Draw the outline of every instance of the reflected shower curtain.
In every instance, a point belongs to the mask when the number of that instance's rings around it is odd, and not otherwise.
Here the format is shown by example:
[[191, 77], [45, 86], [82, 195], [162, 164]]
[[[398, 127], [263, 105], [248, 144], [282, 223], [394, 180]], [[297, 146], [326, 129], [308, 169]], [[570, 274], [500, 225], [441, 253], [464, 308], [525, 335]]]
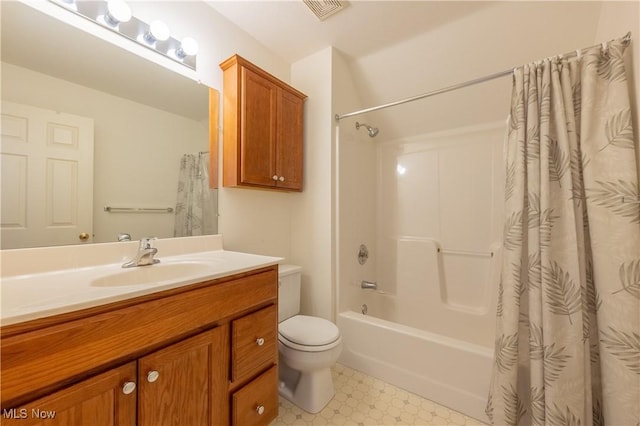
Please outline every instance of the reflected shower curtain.
[[181, 158], [175, 218], [174, 236], [179, 237], [185, 236], [208, 235], [217, 233], [217, 218], [215, 192], [209, 188], [209, 179], [208, 170], [209, 156], [205, 153], [186, 154]]
[[637, 425], [640, 421], [640, 212], [634, 136], [623, 56], [628, 40], [620, 39], [600, 48], [589, 49], [571, 61], [560, 58], [549, 59], [517, 69], [514, 74], [507, 153], [505, 197], [504, 252], [497, 313], [497, 330], [493, 374], [486, 412], [495, 425], [533, 424], [538, 425]]

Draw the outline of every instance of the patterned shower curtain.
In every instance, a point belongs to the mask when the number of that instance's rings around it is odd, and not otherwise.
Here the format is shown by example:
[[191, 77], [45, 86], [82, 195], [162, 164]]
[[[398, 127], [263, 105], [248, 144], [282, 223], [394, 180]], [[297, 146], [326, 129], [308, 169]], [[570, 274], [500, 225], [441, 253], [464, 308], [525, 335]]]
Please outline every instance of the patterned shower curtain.
[[514, 74], [507, 153], [505, 197], [504, 252], [497, 313], [497, 330], [493, 374], [486, 412], [494, 425], [595, 425], [630, 426], [640, 424], [640, 211], [634, 136], [623, 54], [630, 40], [620, 39], [598, 48], [589, 49], [574, 59], [553, 58], [516, 69]]
[[181, 158], [175, 217], [174, 236], [179, 237], [185, 236], [208, 235], [217, 233], [217, 215], [215, 190], [209, 189], [209, 179], [208, 170], [209, 156], [205, 153], [186, 154]]

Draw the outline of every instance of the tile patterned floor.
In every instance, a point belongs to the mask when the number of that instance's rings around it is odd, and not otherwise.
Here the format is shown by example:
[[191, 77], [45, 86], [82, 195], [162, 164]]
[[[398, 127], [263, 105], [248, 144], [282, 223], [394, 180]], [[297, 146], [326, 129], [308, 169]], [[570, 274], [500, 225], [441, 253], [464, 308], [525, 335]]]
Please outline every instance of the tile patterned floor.
[[279, 415], [269, 426], [299, 425], [355, 426], [419, 425], [430, 426], [481, 426], [485, 424], [399, 388], [337, 363], [332, 372], [336, 394], [330, 403], [320, 412], [314, 415], [306, 412], [280, 397]]

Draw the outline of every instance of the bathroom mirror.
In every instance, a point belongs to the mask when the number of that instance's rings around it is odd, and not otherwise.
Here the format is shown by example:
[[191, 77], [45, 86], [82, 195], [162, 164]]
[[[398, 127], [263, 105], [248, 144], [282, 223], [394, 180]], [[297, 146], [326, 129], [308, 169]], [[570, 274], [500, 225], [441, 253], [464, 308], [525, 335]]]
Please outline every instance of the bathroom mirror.
[[[4, 108], [6, 103], [33, 106], [63, 117], [67, 114], [93, 119], [93, 179], [79, 180], [80, 187], [89, 191], [86, 198], [93, 198], [91, 230], [78, 229], [78, 239], [70, 242], [57, 237], [44, 243], [37, 237], [25, 238], [11, 244], [5, 242], [4, 234], [2, 248], [15, 248], [97, 242], [114, 242], [121, 233], [129, 233], [134, 240], [145, 236], [174, 237], [174, 213], [182, 155], [190, 154], [208, 163], [209, 139], [209, 88], [197, 82], [60, 21], [19, 2], [0, 2], [1, 11], [2, 99]], [[27, 191], [19, 188], [18, 181], [8, 174], [11, 167], [19, 162], [4, 164], [9, 144], [3, 129], [3, 178], [2, 221], [4, 231], [9, 216], [15, 215], [5, 193]], [[207, 233], [217, 233], [217, 190], [212, 190], [214, 223], [209, 225]], [[35, 209], [51, 209], [52, 202], [46, 197], [58, 197], [53, 190], [38, 199], [42, 206]], [[5, 121], [9, 109], [3, 108], [3, 128], [11, 128]], [[53, 129], [54, 134], [65, 138], [65, 127], [60, 131]], [[47, 162], [46, 173], [52, 173]], [[23, 216], [30, 219], [31, 212]], [[61, 175], [66, 173], [62, 166]]]

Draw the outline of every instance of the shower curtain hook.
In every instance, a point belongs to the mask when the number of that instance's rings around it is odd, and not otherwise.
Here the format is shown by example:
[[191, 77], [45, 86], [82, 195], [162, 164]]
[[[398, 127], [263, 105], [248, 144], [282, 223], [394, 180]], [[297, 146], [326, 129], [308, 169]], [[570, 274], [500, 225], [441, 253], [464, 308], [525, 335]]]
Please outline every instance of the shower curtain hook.
[[576, 49], [576, 56], [577, 58], [581, 58], [582, 53], [581, 50], [582, 49]]

